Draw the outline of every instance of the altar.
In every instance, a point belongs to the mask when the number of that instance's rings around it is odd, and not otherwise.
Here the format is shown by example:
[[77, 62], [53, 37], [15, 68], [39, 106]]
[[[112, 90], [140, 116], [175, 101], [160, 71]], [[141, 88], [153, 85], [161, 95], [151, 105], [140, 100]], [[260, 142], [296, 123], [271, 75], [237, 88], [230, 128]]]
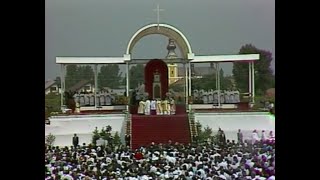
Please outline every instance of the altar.
[[167, 65], [163, 60], [159, 59], [154, 59], [149, 61], [146, 65], [144, 70], [145, 86], [145, 92], [149, 95], [148, 99], [161, 99], [165, 98], [167, 93], [168, 93], [168, 69]]

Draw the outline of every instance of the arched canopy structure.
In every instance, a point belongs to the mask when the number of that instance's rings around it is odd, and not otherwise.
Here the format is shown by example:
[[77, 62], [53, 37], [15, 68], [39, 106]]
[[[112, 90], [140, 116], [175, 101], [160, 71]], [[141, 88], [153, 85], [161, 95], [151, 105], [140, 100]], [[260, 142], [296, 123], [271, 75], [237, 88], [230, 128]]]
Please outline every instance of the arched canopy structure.
[[148, 35], [155, 34], [160, 34], [165, 36], [174, 40], [180, 49], [182, 55], [184, 59], [193, 59], [193, 55], [190, 43], [182, 32], [176, 28], [170, 25], [166, 24], [149, 24], [139, 29], [131, 38], [127, 46], [126, 53], [127, 57], [128, 55], [130, 56], [132, 52], [132, 50], [136, 43], [142, 38]]

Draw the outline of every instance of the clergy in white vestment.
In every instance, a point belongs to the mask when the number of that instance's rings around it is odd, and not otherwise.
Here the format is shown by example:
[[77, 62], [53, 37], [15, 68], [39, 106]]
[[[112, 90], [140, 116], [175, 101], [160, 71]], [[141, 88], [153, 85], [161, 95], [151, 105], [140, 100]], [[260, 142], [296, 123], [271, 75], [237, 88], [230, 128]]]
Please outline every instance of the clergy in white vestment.
[[85, 98], [83, 94], [81, 94], [80, 97], [79, 101], [80, 105], [80, 107], [84, 106], [85, 104]]
[[168, 115], [169, 114], [168, 103], [167, 99], [165, 99], [161, 101], [162, 109], [163, 109], [163, 113], [164, 115]]
[[95, 106], [95, 98], [94, 94], [90, 94], [90, 106]]
[[156, 104], [156, 114], [158, 115], [162, 115], [163, 113], [163, 111], [161, 101], [160, 99], [157, 99]]
[[176, 107], [174, 98], [171, 98], [170, 101], [170, 114], [174, 115], [176, 111]]
[[89, 106], [90, 104], [90, 98], [89, 94], [85, 94], [84, 96], [85, 100], [85, 106]]
[[106, 106], [108, 106], [112, 105], [112, 99], [110, 94], [107, 94], [105, 97], [106, 100], [105, 101]]
[[226, 104], [231, 103], [230, 100], [230, 92], [228, 91], [227, 90], [224, 94], [225, 103], [228, 103]]
[[136, 113], [141, 114], [145, 114], [145, 103], [142, 99], [139, 103], [138, 112]]
[[150, 105], [151, 103], [149, 99], [147, 99], [145, 103], [145, 115], [150, 115]]
[[100, 106], [104, 106], [105, 104], [105, 95], [104, 94], [100, 94], [100, 98], [99, 96], [100, 100]]
[[151, 99], [150, 106], [150, 111], [151, 109], [150, 114], [152, 115], [156, 115], [156, 101], [154, 98], [152, 101]]
[[213, 104], [214, 100], [213, 91], [212, 93], [210, 92], [208, 96], [208, 102], [209, 104]]
[[208, 98], [207, 94], [206, 94], [202, 96], [202, 99], [204, 104], [208, 104]]
[[218, 93], [216, 90], [213, 94], [213, 103], [216, 104], [218, 103]]

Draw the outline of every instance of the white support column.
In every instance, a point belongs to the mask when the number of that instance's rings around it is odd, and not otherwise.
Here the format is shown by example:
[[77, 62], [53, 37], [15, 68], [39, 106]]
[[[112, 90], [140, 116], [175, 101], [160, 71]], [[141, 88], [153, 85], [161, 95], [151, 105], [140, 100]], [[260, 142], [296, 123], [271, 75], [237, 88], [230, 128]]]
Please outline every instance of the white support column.
[[252, 70], [251, 66], [251, 62], [249, 62], [249, 97], [252, 98], [252, 71], [250, 70]]
[[[188, 67], [188, 77], [189, 83], [188, 88], [189, 86], [188, 90], [189, 88], [189, 93], [188, 91], [189, 96], [192, 96], [192, 91], [191, 87], [192, 89], [191, 82], [191, 64], [189, 60]], [[189, 105], [189, 112], [191, 109], [191, 105]]]
[[220, 85], [220, 66], [218, 62], [217, 64], [217, 71], [216, 69], [217, 73], [217, 84], [218, 90], [217, 88], [218, 92], [218, 107], [221, 108], [221, 100]]
[[[129, 104], [129, 65], [129, 64], [130, 63], [126, 62], [126, 97]], [[128, 103], [126, 106], [126, 110], [129, 111], [129, 105]]]
[[185, 96], [185, 103], [187, 107], [188, 104], [188, 95], [189, 97], [188, 92], [188, 70], [186, 64], [186, 63], [183, 64], [185, 71], [185, 94], [186, 98]]
[[94, 67], [94, 82], [95, 86], [94, 97], [95, 101], [94, 99], [95, 105], [95, 109], [97, 109], [97, 98], [98, 84], [98, 78], [97, 80], [98, 76], [98, 70], [97, 66], [99, 65], [95, 64]]
[[216, 90], [218, 90], [218, 69], [217, 71], [218, 66], [216, 62], [215, 65], [215, 74], [216, 86]]
[[61, 64], [61, 73], [60, 77], [61, 85], [61, 108], [62, 108], [64, 104], [64, 100], [65, 86], [65, 77], [64, 72], [65, 72], [64, 68], [65, 70], [65, 65], [63, 64]]
[[255, 98], [254, 100], [255, 96], [255, 73], [254, 66], [254, 62], [250, 62], [253, 63], [251, 65], [252, 69], [251, 67], [252, 71], [251, 73], [252, 75], [252, 103], [255, 103]]

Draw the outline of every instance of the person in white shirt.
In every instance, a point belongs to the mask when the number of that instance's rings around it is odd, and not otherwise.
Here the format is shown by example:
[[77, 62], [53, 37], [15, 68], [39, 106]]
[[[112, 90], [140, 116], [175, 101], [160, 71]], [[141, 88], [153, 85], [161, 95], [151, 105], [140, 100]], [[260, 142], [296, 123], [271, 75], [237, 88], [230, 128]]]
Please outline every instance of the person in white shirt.
[[252, 144], [255, 144], [256, 142], [260, 141], [260, 139], [256, 130], [255, 129], [252, 133]]

